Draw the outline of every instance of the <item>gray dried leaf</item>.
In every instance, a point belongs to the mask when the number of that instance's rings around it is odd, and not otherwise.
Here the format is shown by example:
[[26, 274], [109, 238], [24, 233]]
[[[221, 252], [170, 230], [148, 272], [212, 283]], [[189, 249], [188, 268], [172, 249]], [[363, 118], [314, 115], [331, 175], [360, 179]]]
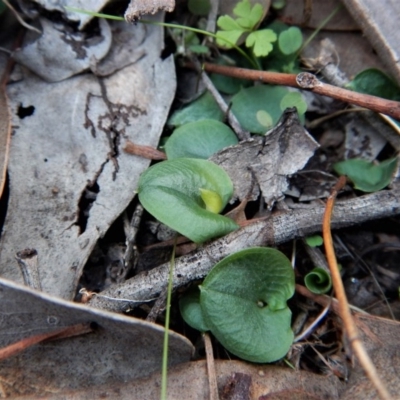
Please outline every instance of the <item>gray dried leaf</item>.
[[55, 82], [63, 80], [82, 72], [97, 64], [98, 61], [105, 57], [110, 48], [112, 36], [108, 22], [103, 19], [98, 19], [100, 31], [100, 35], [93, 37], [87, 37], [84, 33], [71, 30], [66, 24], [56, 23], [50, 21], [44, 18], [40, 18], [41, 28], [43, 32], [41, 36], [37, 37], [37, 33], [29, 30], [21, 49], [17, 50], [14, 54], [15, 60], [35, 73], [43, 79], [50, 82]]
[[288, 177], [302, 169], [318, 147], [318, 143], [309, 134], [300, 123], [295, 109], [286, 109], [276, 127], [271, 130], [263, 137], [257, 137], [241, 142], [237, 145], [222, 150], [209, 159], [224, 168], [231, 178], [234, 185], [234, 198], [241, 200], [248, 198], [253, 200], [257, 198], [260, 190], [267, 204], [271, 207], [274, 202], [282, 198], [288, 186]]
[[159, 11], [163, 11], [170, 12], [174, 10], [175, 6], [175, 0], [131, 0], [125, 13], [125, 19], [129, 22], [134, 22], [141, 18], [143, 15], [150, 14], [154, 14]]
[[103, 236], [114, 221], [134, 198], [140, 174], [149, 166], [150, 160], [123, 152], [126, 140], [156, 148], [176, 89], [174, 62], [172, 58], [161, 60], [162, 30], [159, 26], [147, 27], [145, 42], [146, 56], [139, 59], [132, 53], [133, 63], [104, 78], [100, 78], [90, 73], [79, 75], [60, 82], [50, 84], [24, 69], [24, 80], [9, 85], [8, 89], [14, 129], [9, 161], [10, 195], [6, 219], [0, 243], [0, 276], [22, 283], [22, 275], [14, 254], [25, 248], [37, 249], [39, 274], [43, 291], [68, 299], [73, 299], [85, 263], [98, 239]]
[[22, 9], [28, 16], [32, 17], [36, 10], [30, 10], [33, 6], [29, 3], [35, 2], [48, 11], [57, 11], [65, 14], [68, 19], [72, 21], [79, 21], [79, 28], [81, 29], [94, 17], [90, 15], [78, 12], [66, 11], [64, 7], [67, 6], [73, 8], [95, 12], [100, 12], [102, 9], [110, 0], [28, 0], [18, 0]]
[[[11, 397], [26, 395], [30, 398], [59, 393], [70, 390], [87, 390], [94, 389], [100, 385], [113, 386], [148, 376], [161, 369], [164, 328], [158, 325], [134, 318], [98, 310], [74, 303], [61, 300], [16, 284], [0, 278], [0, 344], [1, 348], [28, 337], [83, 323], [90, 323], [95, 329], [87, 334], [37, 344], [22, 352], [0, 362], [0, 377], [2, 396]], [[171, 366], [189, 361], [193, 351], [193, 346], [186, 338], [170, 331], [168, 360]]]

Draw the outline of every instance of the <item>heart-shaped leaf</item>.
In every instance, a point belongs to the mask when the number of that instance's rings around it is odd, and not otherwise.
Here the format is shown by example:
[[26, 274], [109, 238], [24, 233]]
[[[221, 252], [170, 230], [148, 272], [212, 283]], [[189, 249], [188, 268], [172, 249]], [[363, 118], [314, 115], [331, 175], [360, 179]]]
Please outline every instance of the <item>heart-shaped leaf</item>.
[[400, 100], [400, 89], [398, 85], [389, 77], [381, 71], [377, 69], [372, 68], [363, 71], [356, 75], [353, 80], [346, 85], [349, 89], [360, 92], [398, 101]]
[[181, 298], [179, 302], [179, 306], [181, 314], [186, 323], [193, 328], [201, 332], [210, 331], [204, 319], [200, 304], [200, 292], [197, 286], [191, 289], [186, 293]]
[[279, 48], [283, 54], [287, 55], [292, 54], [299, 50], [302, 44], [303, 40], [302, 32], [299, 28], [295, 27], [291, 27], [284, 31], [279, 34], [278, 42]]
[[[215, 237], [222, 236], [238, 228], [237, 224], [230, 219], [210, 211], [218, 208], [220, 212], [227, 204], [233, 193], [233, 186], [231, 180], [224, 170], [212, 162], [205, 160], [186, 158], [180, 158], [166, 161], [156, 164], [144, 172], [140, 178], [138, 191], [140, 200], [144, 208], [158, 220], [195, 242], [200, 243]], [[214, 192], [214, 197], [209, 192]], [[204, 202], [210, 201], [210, 205]], [[207, 194], [203, 195], [205, 189]], [[212, 203], [217, 201], [218, 205]]]
[[224, 115], [220, 108], [213, 97], [208, 91], [201, 96], [197, 99], [185, 107], [181, 109], [174, 112], [167, 122], [168, 125], [179, 126], [192, 122], [207, 119], [211, 119], [221, 121], [224, 119]]
[[272, 362], [284, 356], [288, 350], [293, 340], [293, 333], [290, 326], [291, 312], [285, 302], [294, 294], [294, 273], [289, 260], [280, 251], [269, 248], [252, 248], [239, 252], [227, 257], [221, 261], [213, 268], [200, 287], [201, 292], [200, 301], [205, 323], [220, 342], [232, 353], [244, 359], [255, 362]]
[[[232, 111], [235, 115], [244, 129], [248, 130], [253, 133], [264, 134], [276, 124], [281, 116], [283, 111], [281, 107], [281, 103], [285, 106], [290, 107], [296, 105], [300, 118], [303, 116], [302, 112], [306, 111], [306, 105], [300, 93], [292, 93], [282, 86], [260, 85], [242, 89], [232, 98]], [[265, 121], [272, 121], [269, 126], [265, 126]]]
[[373, 192], [381, 190], [390, 183], [397, 166], [397, 158], [393, 158], [384, 161], [378, 165], [376, 165], [368, 161], [360, 159], [352, 159], [336, 163], [333, 167], [336, 172], [341, 175], [345, 175], [353, 182], [356, 189], [366, 192]]
[[165, 145], [165, 149], [168, 159], [181, 158], [185, 157], [190, 158], [198, 158], [207, 159], [212, 155], [221, 149], [238, 143], [237, 137], [229, 127], [221, 122], [214, 120], [204, 120], [186, 124], [174, 130], [172, 134]]

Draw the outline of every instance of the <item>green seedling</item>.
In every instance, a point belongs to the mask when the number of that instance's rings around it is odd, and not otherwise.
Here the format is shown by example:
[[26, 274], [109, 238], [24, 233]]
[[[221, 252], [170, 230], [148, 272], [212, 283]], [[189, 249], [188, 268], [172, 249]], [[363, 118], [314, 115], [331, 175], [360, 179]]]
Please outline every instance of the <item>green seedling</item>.
[[283, 357], [288, 351], [293, 340], [293, 333], [290, 326], [291, 312], [287, 306], [286, 301], [294, 294], [294, 273], [289, 260], [282, 253], [275, 249], [255, 247], [238, 252], [227, 257], [215, 265], [200, 287], [200, 295], [195, 291], [181, 299], [180, 308], [185, 321], [194, 328], [203, 331], [210, 330], [226, 349], [243, 359], [254, 362], [273, 362]]
[[317, 247], [322, 245], [323, 243], [323, 238], [319, 235], [313, 235], [315, 236], [310, 236], [306, 238], [305, 239], [306, 244], [311, 247]]
[[175, 126], [179, 126], [190, 123], [196, 121], [204, 120], [209, 119], [220, 121], [224, 121], [224, 115], [220, 108], [213, 97], [209, 92], [206, 92], [197, 99], [185, 107], [181, 109], [174, 112], [167, 122], [167, 125]]
[[354, 184], [355, 189], [365, 192], [374, 192], [382, 189], [389, 185], [396, 170], [397, 166], [397, 158], [393, 158], [384, 161], [378, 165], [362, 159], [353, 159], [340, 162], [334, 164], [333, 169], [340, 175], [346, 175]]
[[381, 71], [377, 69], [372, 68], [363, 71], [357, 74], [352, 81], [345, 86], [350, 89], [358, 92], [372, 95], [396, 101], [400, 101], [400, 89], [398, 85], [389, 77]]
[[233, 191], [233, 186], [231, 180], [224, 170], [212, 162], [200, 159], [180, 158], [162, 162], [155, 165], [146, 170], [140, 177], [138, 192], [140, 201], [144, 208], [158, 220], [197, 243], [201, 243], [216, 237], [222, 236], [237, 229], [238, 225], [232, 220], [219, 214], [231, 198]]
[[327, 270], [320, 268], [315, 268], [309, 273], [305, 276], [304, 281], [306, 286], [312, 293], [319, 294], [324, 294], [331, 290], [332, 286], [332, 281], [331, 276]]
[[229, 127], [221, 122], [214, 120], [204, 120], [186, 124], [174, 130], [167, 142], [165, 146], [165, 150], [168, 159], [181, 158], [196, 158], [207, 159], [212, 155], [221, 149], [238, 143], [237, 137]]
[[232, 99], [232, 107], [231, 109], [244, 129], [257, 134], [263, 134], [277, 123], [285, 109], [289, 107], [296, 107], [301, 119], [304, 119], [304, 114], [307, 108], [307, 104], [299, 92], [291, 92], [286, 88], [281, 86], [259, 85], [248, 88], [241, 89]]
[[246, 37], [245, 43], [248, 48], [252, 48], [253, 52], [256, 57], [262, 57], [266, 56], [272, 51], [273, 47], [272, 43], [277, 40], [277, 35], [272, 29], [266, 29], [256, 30], [264, 16], [264, 12], [263, 8], [260, 4], [256, 4], [252, 7], [249, 0], [243, 0], [237, 4], [233, 11], [236, 17], [235, 19], [227, 15], [218, 17], [217, 25], [221, 29], [216, 32], [217, 38], [217, 44], [221, 47], [228, 49], [233, 47], [230, 43], [237, 44], [242, 36]]

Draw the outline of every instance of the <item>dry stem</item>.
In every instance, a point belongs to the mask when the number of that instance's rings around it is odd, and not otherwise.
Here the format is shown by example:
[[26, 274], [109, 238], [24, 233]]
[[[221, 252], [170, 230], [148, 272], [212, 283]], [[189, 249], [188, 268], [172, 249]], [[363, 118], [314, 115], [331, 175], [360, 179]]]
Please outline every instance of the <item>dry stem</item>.
[[376, 369], [365, 349], [359, 337], [357, 329], [350, 310], [342, 280], [340, 274], [333, 246], [331, 231], [330, 227], [332, 211], [337, 194], [341, 188], [343, 188], [346, 182], [346, 178], [342, 176], [337, 183], [327, 201], [326, 207], [323, 219], [323, 234], [325, 250], [328, 263], [331, 273], [335, 295], [339, 303], [339, 314], [342, 320], [349, 342], [361, 365], [382, 399], [387, 400], [391, 399], [391, 396], [379, 377]]
[[352, 104], [370, 109], [370, 110], [390, 116], [400, 121], [400, 102], [389, 100], [374, 96], [355, 92], [332, 85], [324, 83], [317, 79], [313, 74], [306, 72], [298, 74], [289, 74], [265, 71], [252, 70], [248, 69], [225, 66], [208, 63], [204, 63], [203, 67], [205, 71], [212, 72], [242, 79], [245, 79], [280, 85], [293, 87], [307, 90]]

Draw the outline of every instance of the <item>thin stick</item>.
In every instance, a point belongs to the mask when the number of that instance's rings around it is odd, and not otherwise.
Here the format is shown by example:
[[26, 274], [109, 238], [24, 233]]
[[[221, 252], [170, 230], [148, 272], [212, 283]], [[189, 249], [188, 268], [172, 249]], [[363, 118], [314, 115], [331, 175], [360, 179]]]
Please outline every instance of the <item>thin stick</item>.
[[59, 339], [84, 334], [92, 331], [89, 324], [84, 323], [75, 325], [62, 328], [55, 331], [43, 333], [20, 340], [17, 342], [0, 349], [0, 360], [3, 360], [15, 355], [34, 345], [49, 339]]
[[213, 351], [212, 345], [209, 333], [203, 333], [203, 337], [205, 345], [206, 358], [207, 362], [207, 367], [209, 387], [209, 400], [219, 400], [219, 396], [217, 382], [215, 366]]
[[209, 63], [204, 63], [203, 67], [205, 71], [212, 72], [237, 78], [265, 82], [265, 83], [281, 85], [307, 90], [352, 104], [370, 109], [370, 110], [390, 116], [400, 121], [400, 102], [389, 100], [374, 96], [355, 92], [332, 85], [324, 83], [317, 79], [313, 74], [306, 72], [298, 74], [290, 74], [246, 69], [213, 64]]
[[162, 370], [161, 391], [161, 400], [167, 400], [167, 383], [168, 361], [168, 355], [169, 333], [170, 313], [172, 293], [173, 287], [173, 277], [175, 262], [176, 241], [175, 241], [172, 252], [170, 261], [169, 270], [169, 274], [167, 290], [166, 312], [165, 321], [165, 326], [163, 346]]
[[200, 73], [203, 82], [207, 89], [213, 97], [224, 114], [227, 115], [228, 121], [240, 141], [245, 140], [250, 138], [250, 133], [242, 128], [239, 122], [226, 103], [225, 100], [219, 92], [215, 87], [211, 80], [206, 73], [202, 70], [202, 66], [198, 60], [194, 58], [193, 63], [198, 73]]
[[334, 204], [337, 194], [341, 188], [343, 188], [346, 182], [346, 178], [342, 175], [339, 179], [327, 201], [323, 221], [323, 234], [325, 250], [328, 263], [330, 268], [335, 295], [339, 304], [339, 314], [343, 322], [344, 328], [351, 346], [361, 365], [382, 399], [387, 400], [391, 399], [391, 396], [379, 377], [376, 369], [365, 349], [359, 337], [357, 329], [352, 317], [348, 303], [344, 287], [341, 278], [334, 250], [331, 232], [330, 228], [331, 224], [331, 217]]

